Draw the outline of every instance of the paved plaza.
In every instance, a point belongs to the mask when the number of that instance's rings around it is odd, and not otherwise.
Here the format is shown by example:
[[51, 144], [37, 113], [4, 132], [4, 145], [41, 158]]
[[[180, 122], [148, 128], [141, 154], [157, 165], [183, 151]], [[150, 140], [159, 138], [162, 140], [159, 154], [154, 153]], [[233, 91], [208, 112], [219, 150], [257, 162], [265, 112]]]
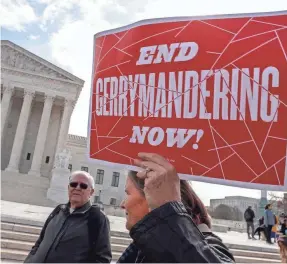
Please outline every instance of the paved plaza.
[[[44, 207], [32, 205], [18, 203], [6, 201], [1, 201], [1, 214], [2, 220], [14, 220], [21, 219], [21, 222], [27, 224], [42, 225], [53, 208], [49, 207]], [[256, 246], [257, 247], [276, 248], [278, 245], [269, 245], [265, 242], [256, 240], [257, 241], [249, 240], [245, 233], [234, 232], [220, 233], [216, 232], [214, 233], [223, 239], [224, 243], [232, 244]], [[115, 231], [126, 232], [125, 225], [125, 218], [113, 216], [108, 216], [109, 220], [110, 220], [111, 230]]]

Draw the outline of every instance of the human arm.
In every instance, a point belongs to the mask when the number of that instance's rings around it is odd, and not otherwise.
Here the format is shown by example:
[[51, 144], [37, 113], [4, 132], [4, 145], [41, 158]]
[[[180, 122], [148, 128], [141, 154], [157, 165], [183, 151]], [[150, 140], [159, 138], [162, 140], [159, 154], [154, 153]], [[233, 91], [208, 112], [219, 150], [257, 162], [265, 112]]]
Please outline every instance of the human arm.
[[267, 228], [268, 224], [268, 220], [267, 211], [265, 211], [264, 214], [264, 223], [263, 221], [264, 226], [266, 226]]
[[43, 227], [37, 240], [34, 245], [30, 251], [30, 252], [26, 258], [24, 262], [25, 263], [33, 263], [32, 258], [36, 253], [41, 243], [44, 238], [46, 228], [49, 222], [49, 218], [48, 218], [45, 223]]
[[92, 245], [91, 255], [90, 258], [90, 262], [99, 263], [110, 263], [112, 259], [111, 247], [110, 242], [110, 226], [108, 218], [101, 211], [99, 215], [98, 213], [98, 217], [97, 222], [94, 223], [98, 225], [94, 227], [98, 229], [97, 234], [98, 232], [98, 234], [97, 238]]
[[180, 181], [177, 173], [174, 167], [164, 158], [158, 154], [148, 153], [139, 153], [139, 159], [135, 160], [134, 164], [146, 170], [137, 173], [137, 177], [144, 179], [144, 191], [146, 199], [150, 209], [150, 213], [148, 214], [132, 228], [130, 234], [139, 250], [143, 252], [149, 262], [175, 262], [212, 263], [231, 262], [232, 254], [225, 254], [224, 246], [218, 238], [218, 243], [209, 244], [197, 227], [181, 202]]
[[32, 248], [30, 252], [26, 258], [24, 262], [25, 263], [29, 263], [33, 262], [32, 259], [32, 255], [33, 257], [36, 253], [38, 249], [44, 238], [45, 232], [46, 229], [51, 219], [60, 211], [61, 205], [58, 205], [51, 213], [46, 220], [40, 233], [39, 237]]
[[214, 239], [212, 240], [217, 242], [209, 245], [202, 234], [198, 229], [194, 223], [181, 202], [169, 202], [153, 210], [132, 228], [130, 234], [137, 248], [141, 250], [145, 256], [153, 258], [147, 260], [154, 262], [195, 263], [220, 263], [233, 262], [232, 256], [219, 240]]
[[255, 214], [253, 210], [251, 211], [252, 213], [252, 221], [255, 217]]

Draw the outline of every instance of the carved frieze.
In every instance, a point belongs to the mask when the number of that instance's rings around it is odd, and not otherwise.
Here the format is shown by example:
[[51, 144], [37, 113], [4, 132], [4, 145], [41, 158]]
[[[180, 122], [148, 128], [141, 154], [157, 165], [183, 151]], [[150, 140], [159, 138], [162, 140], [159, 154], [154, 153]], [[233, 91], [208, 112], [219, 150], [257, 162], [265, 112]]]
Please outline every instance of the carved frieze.
[[65, 76], [58, 72], [48, 67], [20, 52], [8, 46], [2, 46], [1, 53], [1, 64], [2, 66], [13, 67], [17, 69], [25, 71], [43, 75], [48, 76], [52, 78], [58, 78], [72, 81], [71, 80]]
[[27, 85], [32, 84], [30, 85], [38, 86], [43, 88], [45, 87], [48, 89], [61, 92], [65, 92], [71, 94], [75, 94], [80, 93], [76, 91], [80, 91], [82, 87], [80, 85], [67, 83], [65, 81], [57, 80], [47, 77], [33, 75], [26, 72], [13, 71], [9, 69], [2, 69], [2, 73], [6, 73], [10, 75], [28, 78], [28, 82], [24, 81]]

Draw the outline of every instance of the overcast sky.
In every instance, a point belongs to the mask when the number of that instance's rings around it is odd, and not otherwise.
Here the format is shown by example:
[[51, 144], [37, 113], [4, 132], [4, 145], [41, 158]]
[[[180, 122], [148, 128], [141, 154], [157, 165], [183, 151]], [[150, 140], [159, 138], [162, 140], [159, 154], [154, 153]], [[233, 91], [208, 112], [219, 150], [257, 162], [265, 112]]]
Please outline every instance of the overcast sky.
[[[243, 13], [287, 10], [287, 0], [190, 0], [29, 0], [1, 0], [1, 8], [0, 12], [2, 31], [1, 39], [8, 39], [49, 61], [69, 71], [75, 75], [85, 80], [85, 85], [72, 116], [69, 133], [86, 136], [87, 132], [90, 81], [91, 77], [93, 35], [100, 31], [128, 24], [141, 19], [172, 16], [186, 16], [220, 14]], [[260, 191], [214, 185], [201, 183], [194, 183], [194, 187], [206, 204], [210, 198], [217, 198], [232, 195], [239, 195], [251, 197], [260, 197]]]

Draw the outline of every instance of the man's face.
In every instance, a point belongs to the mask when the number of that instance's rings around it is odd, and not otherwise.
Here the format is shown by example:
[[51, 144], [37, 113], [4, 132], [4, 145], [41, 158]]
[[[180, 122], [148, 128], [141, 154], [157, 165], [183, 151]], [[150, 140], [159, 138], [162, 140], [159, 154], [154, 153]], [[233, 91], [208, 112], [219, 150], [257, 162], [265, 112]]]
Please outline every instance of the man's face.
[[[86, 176], [81, 174], [76, 174], [70, 181], [69, 187], [68, 188], [69, 200], [71, 204], [71, 205], [75, 205], [76, 207], [80, 207], [82, 206], [89, 201], [90, 198], [94, 191], [91, 187], [89, 182]], [[76, 185], [75, 187], [71, 187], [71, 185]], [[87, 187], [86, 189], [84, 188]]]

